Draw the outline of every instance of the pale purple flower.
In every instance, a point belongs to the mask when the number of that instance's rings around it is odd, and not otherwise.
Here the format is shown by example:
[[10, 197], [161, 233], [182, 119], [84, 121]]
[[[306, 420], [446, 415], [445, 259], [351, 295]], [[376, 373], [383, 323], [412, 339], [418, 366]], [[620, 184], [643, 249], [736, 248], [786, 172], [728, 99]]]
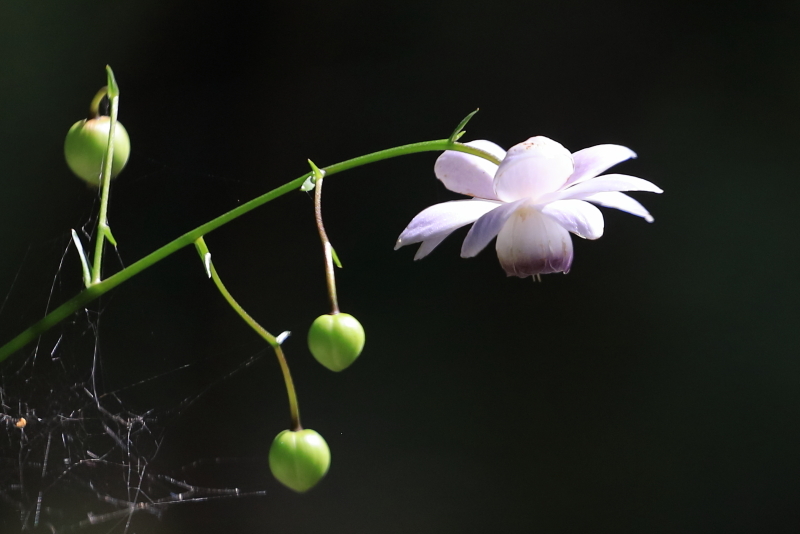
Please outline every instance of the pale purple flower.
[[538, 136], [512, 147], [507, 153], [496, 144], [483, 140], [473, 141], [466, 144], [492, 154], [502, 162], [499, 166], [483, 158], [457, 151], [446, 151], [435, 161], [435, 174], [449, 190], [474, 197], [435, 205], [419, 212], [400, 235], [395, 248], [421, 242], [414, 259], [422, 259], [456, 229], [474, 222], [462, 245], [461, 257], [474, 257], [497, 236], [496, 247], [499, 260], [508, 275], [522, 277], [569, 271], [573, 258], [573, 248], [569, 231], [585, 239], [597, 239], [603, 234], [604, 220], [601, 212], [593, 204], [622, 210], [652, 222], [653, 218], [641, 204], [621, 191], [643, 191], [662, 193], [661, 189], [646, 180], [622, 174], [597, 175], [612, 166], [637, 156], [631, 149], [618, 145], [599, 145], [571, 153], [560, 144], [548, 138]]

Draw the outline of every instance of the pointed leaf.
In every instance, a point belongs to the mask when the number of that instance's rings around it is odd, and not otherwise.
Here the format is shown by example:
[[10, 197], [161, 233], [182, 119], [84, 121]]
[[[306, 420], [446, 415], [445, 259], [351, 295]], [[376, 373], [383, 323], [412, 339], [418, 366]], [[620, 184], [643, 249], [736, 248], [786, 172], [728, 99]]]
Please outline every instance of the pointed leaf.
[[325, 170], [320, 170], [314, 163], [314, 162], [309, 159], [308, 158], [308, 162], [310, 165], [315, 178], [315, 182], [322, 179], [325, 175]]
[[106, 225], [101, 230], [110, 243], [116, 248], [117, 248], [117, 242], [112, 233], [110, 227]]
[[107, 76], [108, 96], [109, 100], [119, 97], [119, 88], [115, 79], [114, 73], [108, 64], [106, 67]]
[[458, 125], [449, 138], [450, 143], [454, 142], [463, 135], [462, 130], [471, 119], [479, 110], [478, 108], [466, 116]]
[[335, 250], [331, 244], [330, 246], [331, 253], [332, 255], [332, 259], [335, 265], [339, 268], [343, 268], [341, 263]]

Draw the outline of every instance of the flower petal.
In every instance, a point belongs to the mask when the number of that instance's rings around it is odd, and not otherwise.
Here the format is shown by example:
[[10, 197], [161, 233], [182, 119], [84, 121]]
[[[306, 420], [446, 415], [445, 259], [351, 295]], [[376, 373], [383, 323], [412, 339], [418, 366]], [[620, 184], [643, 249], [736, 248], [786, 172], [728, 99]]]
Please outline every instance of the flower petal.
[[494, 201], [474, 199], [446, 202], [429, 207], [415, 216], [398, 238], [395, 249], [414, 243], [424, 242], [414, 259], [420, 259], [429, 253], [448, 235], [460, 227], [473, 222], [486, 213], [498, 207], [501, 203]]
[[596, 239], [602, 236], [604, 228], [604, 221], [603, 216], [599, 209], [585, 201], [572, 199], [552, 202], [541, 208], [541, 212], [548, 216], [552, 217], [555, 221], [567, 230], [583, 238], [590, 239]]
[[[456, 151], [445, 151], [436, 161], [434, 168], [437, 178], [442, 181], [446, 188], [455, 192], [475, 197], [487, 199], [496, 199], [492, 181], [499, 166], [481, 157]], [[476, 140], [465, 144], [490, 153], [502, 161], [507, 152], [494, 143], [484, 140]]]
[[415, 261], [423, 258], [435, 249], [451, 232], [442, 232], [444, 233], [437, 234], [423, 241], [415, 254], [414, 259]]
[[571, 153], [560, 144], [548, 138], [540, 136], [531, 138], [511, 148], [497, 170], [494, 181], [494, 189], [498, 199], [509, 202], [525, 198], [537, 199], [544, 194], [554, 192], [561, 188], [573, 172], [574, 168]]
[[559, 200], [584, 198], [588, 194], [604, 192], [631, 191], [644, 191], [656, 193], [661, 193], [664, 191], [652, 183], [643, 179], [631, 176], [619, 174], [609, 174], [585, 181], [568, 188], [552, 193], [541, 198], [540, 202], [544, 203]]
[[643, 218], [648, 222], [653, 222], [654, 219], [643, 205], [631, 197], [621, 192], [603, 192], [599, 193], [595, 193], [584, 196], [583, 200], [597, 204], [604, 207], [614, 208]]
[[554, 220], [543, 214], [530, 204], [526, 204], [517, 209], [498, 234], [496, 248], [501, 265], [509, 276], [517, 276], [523, 278], [534, 275], [569, 271], [573, 256], [573, 249], [570, 234]]
[[495, 238], [505, 223], [518, 207], [523, 203], [528, 202], [528, 199], [522, 199], [515, 202], [502, 205], [480, 217], [472, 227], [468, 233], [463, 243], [461, 253], [461, 257], [466, 258], [475, 256], [488, 245], [491, 240]]
[[564, 186], [565, 187], [593, 178], [613, 166], [626, 160], [637, 157], [635, 152], [628, 148], [620, 145], [607, 144], [590, 147], [576, 152], [572, 155], [575, 165], [575, 169], [572, 175]]

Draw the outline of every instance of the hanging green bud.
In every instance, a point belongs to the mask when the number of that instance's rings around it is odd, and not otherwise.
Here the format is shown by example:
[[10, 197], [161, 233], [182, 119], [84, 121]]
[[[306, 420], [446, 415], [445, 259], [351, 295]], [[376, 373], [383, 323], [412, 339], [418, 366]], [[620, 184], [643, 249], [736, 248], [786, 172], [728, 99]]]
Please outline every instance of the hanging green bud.
[[[65, 139], [64, 150], [67, 163], [70, 168], [77, 176], [91, 185], [99, 186], [103, 162], [107, 149], [111, 118], [103, 115], [95, 118], [78, 121], [70, 129]], [[115, 177], [123, 168], [127, 162], [130, 154], [130, 139], [128, 133], [121, 123], [117, 122], [115, 128], [113, 157], [111, 177]]]
[[310, 351], [317, 361], [329, 369], [337, 372], [345, 369], [351, 365], [361, 353], [365, 343], [365, 333], [361, 324], [352, 316], [346, 313], [324, 314], [313, 322], [308, 335], [308, 343]]
[[272, 444], [269, 453], [269, 463], [271, 471], [277, 480], [294, 491], [302, 493], [307, 491], [316, 485], [325, 475], [329, 469], [331, 458], [329, 447], [320, 434], [313, 430], [306, 429], [298, 431], [285, 430], [278, 434]]

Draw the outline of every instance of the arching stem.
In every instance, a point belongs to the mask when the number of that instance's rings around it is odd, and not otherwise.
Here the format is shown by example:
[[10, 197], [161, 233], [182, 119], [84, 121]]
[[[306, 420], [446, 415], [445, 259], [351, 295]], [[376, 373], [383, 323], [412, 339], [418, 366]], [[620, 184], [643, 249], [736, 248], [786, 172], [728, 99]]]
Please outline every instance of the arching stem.
[[260, 336], [269, 343], [275, 353], [281, 368], [289, 400], [291, 423], [291, 430], [298, 431], [302, 429], [296, 392], [287, 361], [281, 347], [281, 342], [252, 318], [232, 296], [221, 280], [211, 260], [211, 254], [202, 236], [194, 243], [209, 276], [227, 302], [242, 319]]
[[[154, 251], [115, 274], [87, 288], [52, 311], [34, 324], [0, 347], [0, 362], [35, 339], [40, 335], [81, 309], [87, 304], [184, 247], [192, 245], [197, 239], [247, 213], [258, 207], [299, 188], [313, 174], [309, 172], [283, 185], [249, 201], [186, 233]], [[396, 157], [423, 152], [452, 150], [478, 156], [499, 165], [500, 161], [489, 153], [471, 146], [443, 139], [417, 143], [391, 148], [338, 163], [322, 169], [327, 177], [341, 172], [368, 164]]]

